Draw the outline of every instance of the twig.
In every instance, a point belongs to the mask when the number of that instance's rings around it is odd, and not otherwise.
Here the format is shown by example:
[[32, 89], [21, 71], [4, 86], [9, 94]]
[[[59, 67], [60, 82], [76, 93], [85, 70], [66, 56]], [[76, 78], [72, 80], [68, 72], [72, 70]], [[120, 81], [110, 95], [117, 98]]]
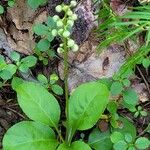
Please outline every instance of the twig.
[[7, 107], [4, 107], [4, 108], [13, 112], [24, 119], [26, 119], [24, 116], [15, 110], [11, 108]]

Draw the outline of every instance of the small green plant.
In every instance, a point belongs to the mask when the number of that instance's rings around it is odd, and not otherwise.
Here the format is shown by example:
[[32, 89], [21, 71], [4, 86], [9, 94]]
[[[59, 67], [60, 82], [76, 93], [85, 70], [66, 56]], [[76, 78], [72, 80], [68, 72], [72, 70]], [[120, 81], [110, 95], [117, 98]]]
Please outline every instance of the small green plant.
[[11, 60], [15, 63], [14, 64], [10, 63], [7, 63], [2, 55], [0, 55], [0, 79], [4, 80], [5, 81], [6, 81], [12, 78], [13, 76], [14, 75], [15, 75], [17, 71], [20, 71], [24, 73], [27, 73], [31, 67], [35, 66], [35, 65], [37, 61], [36, 57], [32, 56], [28, 56], [24, 58], [21, 59], [20, 54], [14, 51], [12, 52], [11, 52], [10, 56]]
[[136, 118], [140, 116], [141, 117], [146, 117], [148, 115], [146, 111], [141, 108], [143, 107], [139, 106], [138, 106], [136, 110], [136, 108], [131, 111], [134, 112], [134, 117]]
[[39, 74], [37, 78], [38, 78], [38, 80], [45, 88], [49, 89], [54, 92], [54, 93], [58, 95], [62, 95], [63, 94], [63, 90], [62, 87], [57, 84], [58, 79], [59, 79], [57, 75], [55, 74], [50, 75], [49, 79], [44, 76], [43, 74]]
[[148, 148], [150, 144], [150, 142], [147, 138], [143, 137], [140, 137], [134, 140], [134, 139], [130, 133], [125, 133], [127, 134], [123, 135], [119, 132], [114, 132], [111, 136], [111, 140], [114, 144], [113, 146], [114, 150], [121, 150], [119, 149], [126, 150], [137, 150], [135, 149], [143, 150]]

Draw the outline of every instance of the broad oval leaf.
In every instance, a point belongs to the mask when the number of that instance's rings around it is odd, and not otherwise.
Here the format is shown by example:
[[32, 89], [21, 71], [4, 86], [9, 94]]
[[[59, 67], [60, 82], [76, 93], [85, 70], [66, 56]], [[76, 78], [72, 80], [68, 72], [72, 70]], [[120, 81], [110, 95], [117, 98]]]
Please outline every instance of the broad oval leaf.
[[6, 150], [55, 150], [58, 144], [57, 140], [55, 139], [55, 135], [52, 129], [47, 126], [36, 122], [30, 121], [25, 121], [18, 123], [10, 128], [6, 133], [3, 139], [3, 149]]
[[34, 56], [28, 56], [24, 58], [21, 60], [21, 63], [27, 66], [27, 67], [31, 67], [35, 66], [37, 62], [37, 58]]
[[77, 142], [73, 142], [70, 146], [68, 146], [64, 143], [59, 146], [57, 150], [92, 150], [89, 145], [81, 141], [75, 141]]
[[110, 139], [110, 131], [102, 132], [98, 129], [97, 128], [93, 130], [90, 135], [89, 138], [88, 142], [90, 146], [96, 150], [103, 150], [105, 148], [107, 150], [112, 150], [113, 145]]
[[107, 89], [106, 85], [96, 82], [91, 82], [83, 84], [76, 89], [71, 96], [69, 100], [69, 116], [68, 120], [69, 128], [69, 136], [72, 137], [74, 133], [77, 129], [80, 130], [85, 130], [90, 128], [93, 127], [98, 120], [105, 109], [108, 102], [109, 94], [108, 87]]
[[149, 147], [150, 146], [150, 142], [149, 139], [148, 139], [145, 137], [141, 137], [137, 139], [135, 143], [135, 146], [139, 149], [143, 150]]
[[[43, 86], [37, 83], [29, 82], [24, 81], [24, 82], [15, 87], [16, 93], [17, 91], [18, 102], [20, 106], [24, 112], [30, 119], [49, 125], [53, 127], [56, 127], [58, 123], [60, 116], [60, 108], [58, 103], [54, 96], [47, 91]], [[13, 82], [15, 82], [14, 80]]]

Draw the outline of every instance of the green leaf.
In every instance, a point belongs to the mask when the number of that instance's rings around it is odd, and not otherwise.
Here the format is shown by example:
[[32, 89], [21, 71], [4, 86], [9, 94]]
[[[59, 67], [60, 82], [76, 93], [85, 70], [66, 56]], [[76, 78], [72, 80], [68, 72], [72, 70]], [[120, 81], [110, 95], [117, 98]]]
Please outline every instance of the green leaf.
[[59, 78], [55, 73], [51, 75], [50, 76], [50, 83], [53, 84], [57, 82]]
[[113, 78], [117, 80], [118, 79], [128, 78], [133, 72], [132, 70], [137, 62], [144, 56], [148, 54], [150, 51], [150, 46], [142, 46], [141, 48], [130, 57], [126, 60], [126, 61], [121, 67], [117, 73], [115, 74]]
[[48, 41], [51, 42], [53, 41], [54, 37], [50, 31], [46, 36]]
[[112, 133], [110, 137], [112, 142], [112, 143], [116, 143], [120, 141], [124, 140], [124, 137], [122, 133], [116, 131]]
[[132, 146], [127, 149], [129, 150], [136, 150], [134, 146]]
[[82, 150], [80, 149], [85, 150], [92, 150], [87, 144], [81, 141], [76, 141], [72, 143], [70, 144], [72, 145], [68, 146], [64, 143], [59, 146], [57, 150]]
[[53, 127], [56, 127], [58, 123], [60, 116], [60, 108], [58, 103], [54, 96], [47, 91], [42, 85], [36, 83], [30, 82], [23, 82], [23, 83], [18, 85], [15, 89], [17, 93], [18, 102], [20, 106], [24, 112], [30, 119], [49, 125]]
[[76, 130], [85, 130], [90, 128], [93, 127], [100, 117], [101, 115], [104, 111], [108, 102], [109, 94], [108, 88], [103, 84], [95, 82], [91, 82], [80, 85], [75, 91], [74, 91], [69, 100], [69, 114], [68, 123], [69, 123], [68, 132], [71, 139], [73, 135]]
[[150, 65], [150, 59], [148, 58], [144, 58], [146, 59], [143, 59], [142, 63], [145, 68], [148, 68]]
[[123, 100], [128, 104], [132, 105], [133, 106], [137, 105], [138, 100], [138, 96], [134, 89], [129, 89], [123, 92]]
[[39, 81], [43, 84], [48, 84], [48, 81], [46, 77], [42, 74], [38, 74], [38, 78], [37, 76], [38, 81]]
[[37, 58], [34, 56], [28, 56], [24, 58], [21, 60], [21, 63], [28, 67], [32, 67], [36, 65], [37, 61]]
[[148, 115], [146, 111], [140, 111], [140, 114], [145, 117], [146, 116]]
[[36, 9], [40, 6], [46, 4], [47, 0], [28, 0], [28, 2], [29, 6], [33, 9]]
[[23, 63], [18, 67], [20, 68], [18, 68], [21, 72], [26, 73], [29, 71], [29, 67], [25, 64]]
[[150, 142], [147, 138], [143, 137], [141, 137], [137, 139], [135, 143], [135, 145], [138, 149], [142, 150], [148, 148], [150, 146]]
[[102, 132], [100, 132], [100, 130], [96, 128], [97, 129], [94, 129], [91, 133], [89, 137], [88, 143], [92, 148], [96, 150], [100, 150], [105, 148], [107, 150], [112, 150], [112, 143], [110, 139], [110, 131]]
[[134, 113], [134, 117], [137, 118], [140, 114], [140, 112], [138, 111]]
[[113, 83], [111, 79], [105, 78], [103, 78], [97, 81], [97, 82], [105, 84], [108, 88], [109, 90], [112, 84]]
[[122, 133], [124, 135], [128, 133], [130, 133], [132, 135], [133, 141], [136, 137], [136, 129], [134, 125], [135, 124], [130, 123], [132, 122], [130, 121], [126, 118], [120, 117], [119, 119], [120, 121], [119, 126], [120, 127], [113, 129], [113, 133], [115, 131]]
[[123, 90], [123, 86], [121, 82], [117, 81], [115, 83], [114, 81], [112, 85], [111, 86], [111, 94], [115, 96], [121, 94], [122, 90]]
[[0, 15], [4, 13], [4, 8], [1, 4], [0, 7]]
[[4, 87], [3, 86], [3, 82], [0, 81], [0, 88]]
[[13, 77], [11, 84], [13, 90], [15, 90], [18, 86], [24, 82], [25, 81], [21, 78], [15, 77]]
[[47, 22], [46, 23], [49, 28], [50, 26], [50, 29], [54, 29], [55, 28], [56, 30], [57, 26], [56, 23], [52, 17], [50, 15], [47, 19]]
[[42, 24], [36, 24], [33, 28], [34, 33], [38, 35], [39, 36], [44, 36], [48, 34], [48, 32], [49, 28], [46, 26]]
[[16, 73], [17, 67], [16, 66], [12, 64], [8, 64], [8, 65], [4, 67], [4, 69], [0, 72], [0, 76], [3, 80], [7, 80], [11, 79], [14, 74]]
[[117, 112], [117, 108], [118, 106], [116, 102], [114, 101], [110, 101], [107, 106], [107, 109], [111, 114], [115, 114]]
[[126, 150], [128, 146], [126, 142], [124, 141], [120, 141], [116, 143], [115, 143], [113, 147], [114, 149], [115, 150]]
[[63, 90], [62, 87], [56, 84], [51, 86], [53, 92], [58, 95], [62, 95], [63, 94]]
[[13, 7], [15, 4], [15, 0], [9, 0], [8, 3], [8, 5], [9, 7]]
[[1, 54], [0, 56], [0, 71], [4, 69], [7, 65], [7, 63], [6, 63], [4, 58]]
[[50, 46], [50, 42], [46, 39], [42, 39], [38, 42], [37, 47], [38, 49], [43, 52], [43, 51], [47, 51], [48, 50]]
[[129, 87], [131, 83], [130, 80], [126, 79], [123, 80], [123, 85], [127, 87]]
[[48, 65], [48, 61], [49, 62], [47, 58], [44, 58], [43, 60], [43, 64], [46, 65]]
[[50, 128], [47, 126], [36, 122], [30, 121], [24, 121], [19, 123], [18, 123], [10, 128], [6, 133], [3, 139], [3, 149], [6, 150], [28, 150], [26, 149], [33, 150], [55, 150], [58, 144], [57, 140], [56, 140], [54, 131]]
[[14, 51], [12, 51], [10, 55], [11, 59], [14, 61], [19, 61], [20, 59], [20, 54]]
[[126, 134], [125, 135], [125, 139], [127, 143], [131, 143], [132, 141], [132, 135], [128, 133]]
[[150, 133], [150, 122], [145, 130], [147, 133]]

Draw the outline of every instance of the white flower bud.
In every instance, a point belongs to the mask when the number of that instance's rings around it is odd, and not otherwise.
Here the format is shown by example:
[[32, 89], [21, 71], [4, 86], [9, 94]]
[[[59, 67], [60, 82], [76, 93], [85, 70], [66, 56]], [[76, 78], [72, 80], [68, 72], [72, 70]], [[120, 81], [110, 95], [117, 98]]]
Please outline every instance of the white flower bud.
[[77, 14], [73, 14], [72, 16], [72, 20], [77, 20]]
[[54, 21], [56, 22], [60, 19], [58, 15], [54, 15], [53, 18]]
[[57, 30], [55, 29], [53, 29], [51, 33], [52, 33], [53, 36], [56, 36], [57, 34]]
[[73, 52], [77, 52], [79, 49], [78, 45], [76, 44], [75, 43], [72, 49]]
[[63, 24], [62, 20], [58, 20], [57, 22], [57, 26], [60, 27], [64, 26], [63, 25]]
[[66, 31], [63, 32], [63, 37], [67, 38], [68, 37], [70, 36], [70, 32], [66, 30]]
[[68, 10], [67, 13], [68, 16], [72, 16], [73, 14], [74, 13], [70, 10]]
[[74, 40], [70, 39], [69, 39], [67, 43], [68, 47], [73, 47], [75, 43]]
[[63, 48], [59, 48], [61, 47], [57, 48], [57, 52], [60, 53], [60, 54], [64, 52]]
[[63, 44], [60, 44], [60, 47], [63, 47]]
[[60, 5], [56, 6], [55, 10], [57, 11], [55, 12], [59, 12], [58, 13], [62, 11], [62, 7], [63, 6]]
[[75, 7], [77, 4], [77, 2], [73, 0], [70, 2], [70, 6]]

